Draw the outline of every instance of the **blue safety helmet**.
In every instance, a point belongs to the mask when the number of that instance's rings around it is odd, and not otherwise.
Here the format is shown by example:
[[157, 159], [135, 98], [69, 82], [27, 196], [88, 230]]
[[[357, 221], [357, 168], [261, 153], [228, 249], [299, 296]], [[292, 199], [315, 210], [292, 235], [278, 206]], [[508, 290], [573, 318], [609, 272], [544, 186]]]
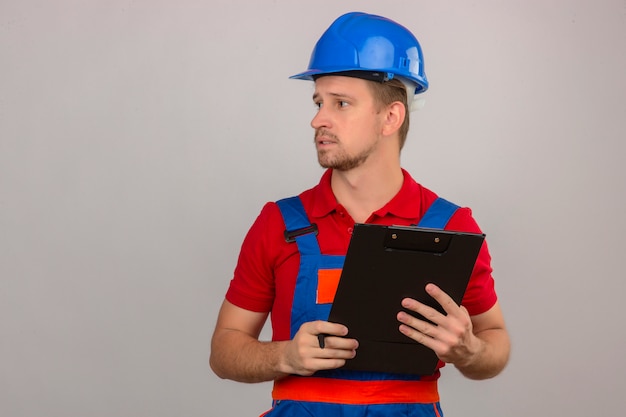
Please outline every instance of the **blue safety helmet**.
[[403, 26], [385, 17], [358, 12], [351, 12], [338, 17], [319, 39], [311, 55], [308, 70], [290, 77], [296, 79], [312, 80], [317, 76], [340, 73], [350, 76], [382, 81], [388, 80], [398, 76], [416, 83], [415, 95], [427, 91], [428, 83], [425, 73], [422, 50], [418, 41], [412, 33]]

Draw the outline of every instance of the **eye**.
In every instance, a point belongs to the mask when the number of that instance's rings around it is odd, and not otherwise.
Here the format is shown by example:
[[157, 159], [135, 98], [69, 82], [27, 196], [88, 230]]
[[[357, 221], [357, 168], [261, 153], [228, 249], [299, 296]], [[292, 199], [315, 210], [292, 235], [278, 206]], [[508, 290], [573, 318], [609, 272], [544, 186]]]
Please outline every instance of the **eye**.
[[314, 105], [316, 109], [317, 110], [321, 109], [323, 104], [321, 103], [323, 102], [314, 102]]
[[338, 103], [339, 107], [344, 108], [350, 105], [349, 104], [347, 101], [340, 100]]

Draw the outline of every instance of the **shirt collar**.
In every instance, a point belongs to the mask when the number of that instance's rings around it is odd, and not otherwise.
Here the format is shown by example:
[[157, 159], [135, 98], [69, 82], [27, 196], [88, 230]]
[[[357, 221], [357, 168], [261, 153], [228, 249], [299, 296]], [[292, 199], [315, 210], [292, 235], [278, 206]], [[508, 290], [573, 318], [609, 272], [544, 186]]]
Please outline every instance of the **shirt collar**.
[[379, 217], [384, 217], [389, 214], [396, 217], [407, 219], [413, 219], [419, 217], [420, 209], [420, 186], [410, 175], [406, 170], [402, 169], [402, 171], [404, 178], [402, 186], [398, 193], [385, 205], [373, 214]]
[[[404, 177], [403, 184], [399, 192], [386, 204], [381, 208], [372, 213], [379, 217], [384, 217], [389, 214], [399, 218], [412, 219], [419, 217], [420, 209], [420, 199], [415, 197], [420, 195], [420, 186], [410, 175], [406, 170], [401, 169]], [[323, 217], [337, 210], [339, 205], [332, 191], [331, 182], [332, 169], [327, 169], [323, 175], [317, 187], [314, 188], [314, 198], [316, 202], [310, 216], [318, 218]]]

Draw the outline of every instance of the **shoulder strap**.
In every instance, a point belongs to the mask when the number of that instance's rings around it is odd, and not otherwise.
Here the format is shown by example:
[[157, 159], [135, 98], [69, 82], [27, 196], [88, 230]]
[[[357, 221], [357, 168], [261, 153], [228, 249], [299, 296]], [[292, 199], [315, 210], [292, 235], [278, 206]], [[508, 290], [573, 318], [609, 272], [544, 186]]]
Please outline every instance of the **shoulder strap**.
[[281, 211], [286, 228], [284, 232], [285, 240], [289, 243], [296, 242], [301, 255], [309, 255], [320, 254], [319, 246], [317, 239], [318, 230], [317, 225], [310, 222], [299, 197], [295, 196], [277, 201], [276, 203]]
[[305, 211], [299, 196], [295, 196], [280, 200], [276, 202], [279, 207], [285, 223], [286, 229], [284, 233], [286, 242], [294, 242], [296, 237], [311, 233], [318, 233], [317, 225], [311, 224]]
[[453, 203], [452, 203], [440, 197], [433, 202], [417, 225], [419, 227], [437, 229], [444, 229], [452, 216], [459, 207]]

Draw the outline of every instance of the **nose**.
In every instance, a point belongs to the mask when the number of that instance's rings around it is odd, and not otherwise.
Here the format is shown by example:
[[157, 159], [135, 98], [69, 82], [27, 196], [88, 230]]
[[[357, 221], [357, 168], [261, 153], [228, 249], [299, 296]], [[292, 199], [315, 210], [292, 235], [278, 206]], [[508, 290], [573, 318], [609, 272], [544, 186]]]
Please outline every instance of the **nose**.
[[322, 127], [326, 128], [330, 127], [330, 120], [328, 116], [328, 112], [324, 108], [322, 105], [317, 111], [317, 112], [311, 121], [310, 126], [317, 130]]

